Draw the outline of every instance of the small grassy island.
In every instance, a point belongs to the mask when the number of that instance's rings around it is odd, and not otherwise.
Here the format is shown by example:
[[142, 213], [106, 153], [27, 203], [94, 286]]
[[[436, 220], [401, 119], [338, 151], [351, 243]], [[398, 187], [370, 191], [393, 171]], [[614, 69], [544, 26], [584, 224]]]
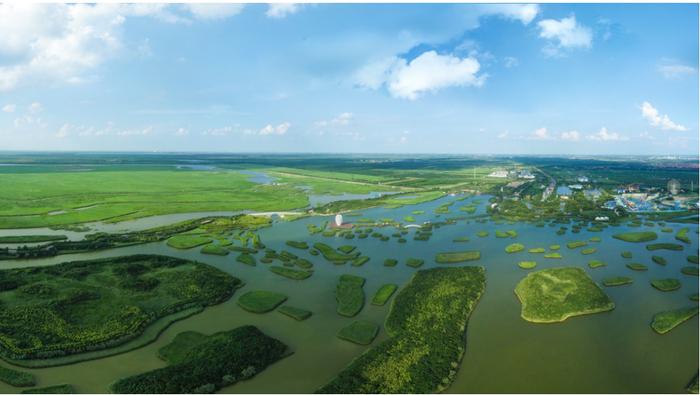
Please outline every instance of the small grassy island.
[[313, 271], [295, 269], [286, 267], [278, 266], [270, 266], [269, 269], [271, 272], [284, 277], [295, 280], [303, 280], [308, 278], [312, 275]]
[[505, 251], [508, 253], [514, 253], [522, 251], [526, 248], [525, 247], [523, 244], [517, 243], [513, 243], [505, 247]]
[[207, 244], [214, 242], [211, 238], [205, 237], [201, 235], [195, 234], [181, 234], [169, 238], [166, 243], [169, 246], [178, 249], [188, 249]]
[[699, 274], [699, 270], [697, 266], [683, 266], [685, 267], [681, 268], [681, 273], [688, 275], [694, 276], [698, 276]]
[[237, 301], [238, 305], [249, 312], [258, 313], [265, 313], [273, 310], [278, 306], [287, 300], [287, 296], [283, 294], [269, 291], [255, 290], [257, 291], [250, 291], [242, 295]]
[[526, 269], [526, 270], [535, 268], [537, 265], [538, 264], [534, 261], [522, 261], [518, 263], [519, 268]]
[[17, 387], [30, 387], [35, 385], [36, 383], [35, 377], [31, 374], [26, 372], [19, 371], [1, 366], [0, 367], [0, 381], [11, 385]]
[[698, 314], [698, 306], [690, 306], [683, 308], [661, 312], [654, 315], [651, 326], [654, 331], [660, 334], [665, 334], [682, 323], [690, 319]]
[[608, 265], [604, 262], [599, 260], [592, 260], [588, 262], [588, 266], [593, 269], [607, 266]]
[[678, 251], [682, 251], [684, 248], [684, 246], [680, 244], [672, 243], [655, 243], [653, 244], [648, 244], [645, 248], [650, 251], [663, 250]]
[[369, 345], [375, 338], [379, 331], [379, 326], [372, 322], [360, 320], [361, 321], [355, 321], [340, 330], [337, 334], [338, 338], [362, 345]]
[[340, 276], [336, 290], [337, 310], [338, 314], [348, 317], [352, 317], [358, 314], [363, 309], [365, 297], [363, 287], [366, 280], [362, 277], [346, 274]]
[[615, 306], [608, 296], [596, 285], [583, 269], [574, 267], [547, 269], [530, 273], [517, 285], [515, 292], [522, 304], [521, 316], [527, 321], [541, 323], [561, 322], [570, 317], [586, 314], [590, 314], [612, 310]]
[[72, 385], [68, 384], [59, 384], [50, 386], [33, 388], [24, 390], [20, 393], [25, 394], [75, 394], [76, 392]]
[[652, 241], [657, 239], [658, 235], [652, 231], [645, 231], [641, 232], [629, 232], [614, 234], [612, 237], [616, 239], [628, 242], [635, 242], [635, 243]]
[[319, 251], [324, 258], [329, 261], [333, 263], [340, 264], [344, 264], [355, 259], [361, 254], [358, 252], [348, 254], [340, 252], [334, 248], [324, 243], [319, 242], [314, 244], [314, 248]]
[[381, 306], [385, 305], [386, 303], [393, 294], [397, 290], [398, 286], [394, 284], [383, 284], [377, 291], [373, 298], [371, 303], [374, 305]]
[[646, 265], [638, 263], [629, 263], [625, 266], [632, 270], [639, 271], [647, 271], [648, 269], [648, 267]]
[[481, 256], [479, 251], [463, 251], [459, 252], [445, 252], [436, 254], [435, 262], [445, 264], [453, 263], [457, 263], [476, 260], [479, 260]]
[[417, 271], [408, 285], [401, 290], [394, 300], [385, 325], [389, 338], [358, 357], [333, 380], [317, 391], [321, 393], [428, 393], [441, 392], [449, 386], [456, 374], [463, 355], [466, 338], [466, 328], [469, 317], [484, 290], [485, 284], [484, 268], [480, 267], [463, 267], [437, 268]]
[[613, 277], [607, 278], [602, 281], [603, 285], [608, 287], [625, 285], [633, 283], [633, 279], [623, 276], [615, 276], [617, 277]]
[[[64, 358], [73, 362], [81, 359], [80, 355], [70, 355], [100, 350], [101, 356], [108, 355], [108, 349], [117, 348], [140, 336], [151, 325], [159, 327], [200, 311], [203, 307], [220, 303], [230, 298], [241, 284], [240, 280], [206, 264], [159, 255], [132, 255], [105, 259], [67, 262], [52, 266], [0, 270], [0, 283], [3, 290], [0, 294], [0, 354], [18, 364], [41, 366], [59, 364]], [[159, 331], [148, 335], [155, 338]]]
[[160, 354], [169, 364], [168, 366], [118, 380], [110, 388], [112, 393], [212, 393], [225, 386], [250, 378], [281, 358], [288, 354], [287, 346], [278, 340], [266, 335], [254, 326], [243, 326], [229, 331], [216, 333], [208, 336], [194, 332], [185, 332], [180, 334], [168, 345], [161, 349]]
[[308, 319], [312, 314], [312, 312], [307, 310], [291, 306], [286, 305], [278, 308], [277, 311], [294, 319], [298, 321], [302, 321]]
[[679, 280], [672, 278], [661, 279], [651, 280], [650, 282], [653, 287], [661, 291], [667, 292], [676, 290], [680, 288], [681, 284]]

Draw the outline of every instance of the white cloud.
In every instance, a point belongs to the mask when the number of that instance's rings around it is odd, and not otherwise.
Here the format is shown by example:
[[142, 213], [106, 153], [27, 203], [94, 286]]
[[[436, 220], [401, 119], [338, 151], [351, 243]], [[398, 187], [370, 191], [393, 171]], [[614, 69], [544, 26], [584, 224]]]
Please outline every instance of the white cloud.
[[602, 127], [598, 132], [587, 136], [587, 139], [597, 141], [626, 141], [630, 139], [621, 135], [615, 132], [609, 132], [606, 127]]
[[562, 140], [571, 141], [579, 141], [580, 139], [580, 133], [575, 130], [571, 130], [573, 131], [568, 131], [560, 133], [560, 137]]
[[485, 75], [477, 75], [480, 68], [479, 61], [471, 57], [461, 58], [451, 55], [440, 55], [433, 51], [428, 51], [423, 53], [409, 62], [404, 59], [395, 57], [371, 64], [359, 71], [356, 75], [357, 84], [374, 90], [385, 84], [389, 92], [394, 97], [414, 100], [426, 92], [432, 92], [452, 86], [481, 86], [485, 79]]
[[28, 110], [31, 113], [37, 113], [43, 110], [43, 106], [38, 102], [33, 102], [29, 105]]
[[266, 16], [277, 19], [282, 19], [289, 15], [293, 14], [299, 11], [301, 5], [293, 3], [273, 3], [269, 5], [268, 9], [266, 12]]
[[191, 13], [194, 18], [201, 20], [222, 20], [238, 14], [243, 10], [245, 4], [239, 4], [213, 3], [209, 4], [199, 3], [184, 4], [184, 7]]
[[269, 124], [262, 128], [259, 132], [260, 135], [285, 135], [291, 126], [291, 123], [285, 122], [275, 126]]
[[507, 19], [519, 21], [525, 25], [527, 25], [535, 19], [539, 12], [539, 6], [536, 4], [484, 4], [479, 7], [483, 16], [493, 15], [500, 16]]
[[175, 131], [175, 135], [178, 136], [185, 136], [189, 134], [189, 130], [185, 128], [181, 127]]
[[14, 120], [14, 127], [18, 129], [27, 128], [37, 129], [36, 128], [42, 129], [46, 128], [48, 125], [42, 118], [25, 115]]
[[509, 136], [509, 131], [505, 131], [497, 135], [497, 138], [500, 139], [507, 139]]
[[208, 129], [202, 132], [202, 135], [221, 136], [225, 136], [233, 133], [234, 131], [234, 127], [230, 126], [224, 126], [226, 127], [212, 128]]
[[642, 105], [641, 108], [642, 117], [648, 121], [651, 126], [657, 127], [663, 130], [685, 131], [689, 130], [685, 126], [678, 124], [674, 122], [665, 114], [661, 116], [657, 109], [653, 107], [651, 103], [645, 101]]
[[507, 56], [503, 58], [503, 63], [506, 68], [510, 68], [515, 67], [519, 65], [519, 61], [517, 58], [509, 56]]
[[574, 14], [569, 17], [560, 20], [552, 19], [543, 20], [537, 23], [540, 30], [539, 36], [550, 41], [548, 45], [543, 48], [544, 53], [551, 56], [561, 55], [562, 50], [566, 50], [578, 48], [591, 48], [593, 36], [591, 29], [576, 22]]
[[341, 126], [346, 126], [350, 124], [354, 118], [353, 114], [349, 112], [345, 112], [340, 114], [336, 117], [329, 120], [325, 120], [317, 121], [315, 125], [322, 128], [326, 127]]
[[55, 137], [59, 138], [63, 138], [67, 137], [72, 129], [72, 125], [68, 124], [64, 124], [58, 131], [55, 135]]
[[2, 107], [2, 111], [6, 113], [12, 113], [16, 111], [16, 105], [14, 104], [7, 104]]
[[116, 132], [116, 135], [121, 136], [129, 136], [142, 135], [146, 135], [150, 134], [153, 130], [153, 126], [149, 126], [141, 129], [131, 129], [121, 130]]
[[692, 75], [697, 73], [697, 70], [693, 67], [675, 62], [671, 63], [666, 63], [658, 66], [658, 71], [667, 79], [678, 79], [688, 75]]
[[534, 139], [539, 140], [543, 140], [550, 139], [550, 136], [548, 132], [547, 128], [543, 127], [535, 130], [532, 134], [531, 138]]

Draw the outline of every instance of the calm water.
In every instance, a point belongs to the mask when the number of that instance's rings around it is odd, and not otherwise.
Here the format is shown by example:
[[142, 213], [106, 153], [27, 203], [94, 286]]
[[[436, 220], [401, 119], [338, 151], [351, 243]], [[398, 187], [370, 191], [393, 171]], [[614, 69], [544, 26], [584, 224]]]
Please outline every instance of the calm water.
[[[503, 225], [458, 222], [435, 230], [429, 242], [409, 240], [407, 244], [398, 244], [394, 237], [386, 243], [374, 238], [348, 240], [307, 235], [306, 223], [321, 224], [332, 217], [313, 217], [291, 222], [280, 222], [260, 232], [263, 242], [276, 250], [287, 249], [314, 262], [316, 271], [310, 279], [297, 282], [270, 273], [264, 264], [252, 267], [235, 262], [235, 254], [223, 257], [198, 254], [197, 250], [177, 251], [159, 243], [93, 253], [29, 261], [0, 262], [2, 268], [52, 264], [63, 261], [139, 253], [169, 254], [203, 261], [243, 279], [247, 284], [231, 300], [171, 326], [151, 345], [125, 354], [68, 366], [30, 370], [39, 378], [39, 386], [71, 382], [79, 392], [106, 392], [108, 384], [121, 377], [164, 366], [156, 356], [156, 350], [171, 341], [177, 333], [187, 330], [211, 333], [247, 324], [256, 325], [266, 333], [283, 341], [295, 351], [293, 355], [274, 364], [252, 379], [223, 389], [226, 393], [311, 392], [328, 381], [354, 358], [368, 348], [336, 339], [335, 333], [353, 320], [337, 316], [334, 293], [337, 277], [344, 272], [366, 277], [365, 293], [367, 301], [383, 283], [404, 285], [415, 271], [402, 263], [409, 257], [425, 258], [424, 268], [436, 266], [433, 262], [436, 252], [479, 249], [483, 259], [472, 264], [485, 266], [487, 273], [486, 291], [469, 321], [467, 350], [459, 373], [449, 392], [681, 392], [698, 369], [698, 317], [663, 335], [656, 335], [649, 326], [652, 315], [659, 311], [691, 305], [688, 295], [698, 292], [698, 278], [680, 274], [687, 255], [697, 254], [697, 235], [691, 232], [693, 243], [682, 252], [654, 251], [669, 260], [667, 267], [654, 264], [644, 246], [614, 240], [610, 234], [627, 230], [623, 227], [607, 229], [603, 232], [555, 235], [556, 227], [539, 228], [525, 224]], [[571, 318], [560, 324], [531, 324], [520, 318], [520, 305], [512, 289], [527, 273], [515, 265], [525, 259], [538, 261], [538, 269], [570, 265], [583, 267], [597, 282], [608, 276], [625, 275], [635, 279], [634, 285], [604, 289], [617, 305], [612, 312]], [[254, 289], [275, 290], [289, 295], [287, 304], [312, 310], [315, 314], [306, 321], [298, 322], [276, 312], [259, 315], [245, 312], [235, 304], [242, 292]], [[372, 259], [362, 267], [336, 266], [302, 251], [283, 246], [288, 239], [320, 241], [336, 246], [353, 244]], [[436, 207], [454, 198], [447, 197], [433, 202], [391, 210], [373, 209], [362, 211], [362, 217], [347, 217], [351, 222], [361, 218], [391, 218], [401, 221], [404, 216], [413, 215], [417, 222], [441, 220], [432, 213]], [[514, 240], [494, 238], [496, 229], [518, 231], [517, 241], [530, 248], [561, 243], [563, 260], [546, 260], [539, 254], [506, 254], [503, 248]], [[564, 246], [567, 241], [588, 239], [595, 235], [603, 239], [596, 254], [585, 256]], [[649, 286], [650, 278], [677, 277], [683, 284], [680, 290], [665, 294]], [[356, 318], [382, 323], [389, 308], [367, 305]], [[628, 260], [648, 264], [649, 272], [634, 272], [623, 266]], [[608, 262], [605, 268], [590, 269], [585, 265], [591, 258]], [[382, 265], [385, 258], [397, 258], [401, 263], [392, 269]], [[660, 241], [674, 242], [673, 233], [661, 233], [656, 226]], [[634, 259], [626, 260], [619, 256], [623, 250], [633, 251]], [[470, 236], [470, 243], [452, 243], [453, 238]], [[479, 196], [481, 205], [477, 213], [482, 213], [489, 197]], [[14, 388], [0, 383], [0, 392], [18, 392]], [[478, 239], [476, 232], [488, 229], [490, 237]], [[461, 215], [456, 208], [472, 199], [453, 205], [451, 216]], [[383, 329], [373, 344], [377, 344], [386, 337]], [[382, 233], [390, 235], [394, 228], [385, 228]], [[415, 210], [424, 210], [425, 214], [410, 214]], [[686, 226], [668, 224], [675, 229]]]

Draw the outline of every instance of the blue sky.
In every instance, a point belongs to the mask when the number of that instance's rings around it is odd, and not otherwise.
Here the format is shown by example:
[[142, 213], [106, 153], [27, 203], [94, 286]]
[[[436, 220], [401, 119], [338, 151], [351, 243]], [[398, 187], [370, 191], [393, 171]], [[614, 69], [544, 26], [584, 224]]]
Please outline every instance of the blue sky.
[[0, 5], [0, 150], [93, 150], [262, 152], [483, 153], [506, 154], [698, 154], [698, 4], [509, 4], [401, 4], [103, 5], [4, 5]]

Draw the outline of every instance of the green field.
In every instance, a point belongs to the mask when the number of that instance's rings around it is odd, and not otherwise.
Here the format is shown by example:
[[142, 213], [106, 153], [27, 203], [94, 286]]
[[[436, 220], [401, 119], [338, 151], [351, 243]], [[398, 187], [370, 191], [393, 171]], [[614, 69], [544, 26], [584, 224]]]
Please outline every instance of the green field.
[[258, 313], [265, 313], [273, 310], [278, 306], [287, 300], [287, 296], [279, 293], [259, 290], [249, 291], [242, 295], [237, 301], [238, 305], [249, 312]]
[[312, 312], [307, 310], [291, 306], [286, 305], [278, 308], [277, 311], [294, 319], [298, 321], [302, 321], [308, 319], [312, 314]]
[[663, 334], [668, 332], [679, 325], [697, 315], [698, 315], [698, 306], [692, 306], [674, 310], [666, 311], [655, 314], [651, 323], [652, 329], [658, 333]]
[[378, 289], [373, 298], [371, 303], [374, 305], [382, 306], [386, 304], [389, 299], [394, 293], [397, 290], [398, 286], [394, 284], [384, 284]]
[[220, 303], [230, 298], [241, 283], [238, 279], [210, 266], [196, 262], [155, 255], [135, 255], [88, 261], [74, 261], [51, 266], [23, 269], [0, 270], [0, 278], [4, 291], [0, 295], [0, 355], [7, 359], [32, 359], [62, 356], [115, 347], [141, 335], [150, 323], [159, 318], [196, 306], [207, 306]]
[[625, 285], [633, 283], [633, 279], [632, 279], [628, 277], [621, 276], [617, 276], [615, 277], [611, 277], [607, 278], [602, 281], [603, 285], [607, 286], [608, 287]]
[[515, 292], [522, 304], [521, 316], [527, 321], [539, 323], [550, 323], [563, 321], [570, 317], [607, 311], [612, 310], [615, 306], [608, 296], [600, 289], [582, 269], [573, 267], [547, 269], [530, 273], [517, 285]]
[[620, 240], [628, 242], [636, 242], [634, 243], [642, 242], [646, 242], [656, 240], [658, 237], [656, 233], [651, 231], [647, 231], [643, 232], [629, 232], [614, 234], [613, 237]]
[[365, 281], [362, 277], [345, 274], [340, 276], [336, 289], [337, 310], [338, 314], [347, 317], [352, 317], [358, 314], [363, 309], [365, 298], [363, 288]]
[[371, 343], [377, 335], [379, 330], [379, 326], [373, 322], [365, 321], [355, 321], [343, 328], [338, 332], [337, 336], [342, 339], [361, 345], [367, 345]]

